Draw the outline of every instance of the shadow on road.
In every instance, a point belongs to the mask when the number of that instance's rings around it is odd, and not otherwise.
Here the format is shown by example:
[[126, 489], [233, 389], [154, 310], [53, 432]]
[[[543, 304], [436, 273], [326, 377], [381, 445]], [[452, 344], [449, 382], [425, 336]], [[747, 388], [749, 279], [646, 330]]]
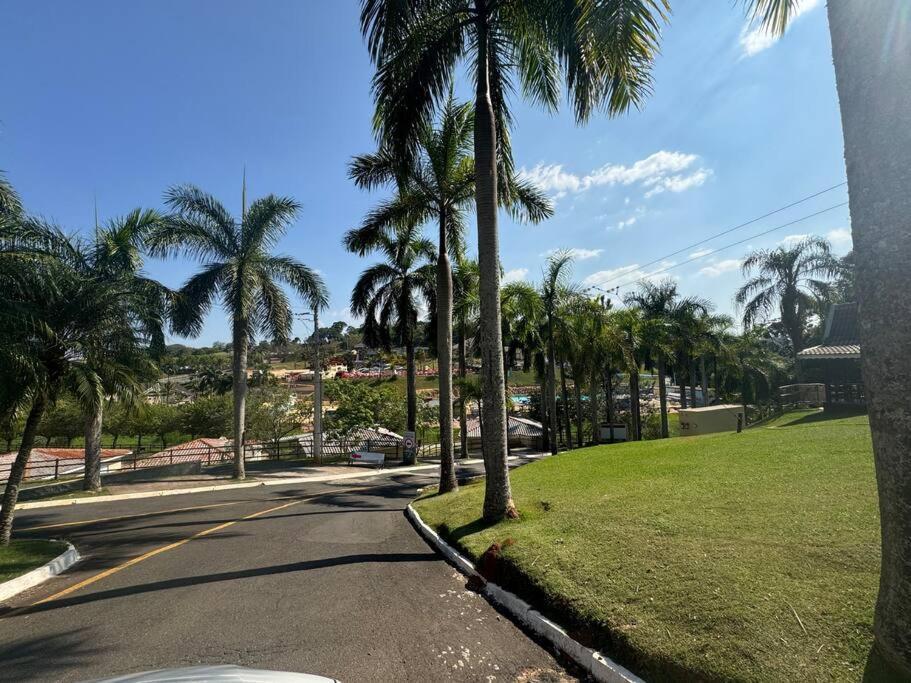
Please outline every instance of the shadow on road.
[[15, 677], [14, 670], [33, 671], [36, 666], [46, 668], [49, 663], [58, 668], [77, 665], [100, 653], [102, 649], [96, 646], [90, 646], [86, 644], [87, 637], [80, 634], [82, 630], [62, 632], [37, 638], [20, 638], [0, 645], [0, 661], [3, 665], [0, 669], [0, 677], [6, 680], [25, 680]]
[[440, 560], [436, 553], [391, 553], [357, 554], [263, 567], [172, 579], [87, 594], [69, 598], [64, 598], [26, 608], [7, 614], [0, 614], [0, 619], [12, 618], [105, 600], [184, 587], [188, 587], [217, 582], [238, 580], [243, 579], [365, 563], [385, 563], [436, 562]]

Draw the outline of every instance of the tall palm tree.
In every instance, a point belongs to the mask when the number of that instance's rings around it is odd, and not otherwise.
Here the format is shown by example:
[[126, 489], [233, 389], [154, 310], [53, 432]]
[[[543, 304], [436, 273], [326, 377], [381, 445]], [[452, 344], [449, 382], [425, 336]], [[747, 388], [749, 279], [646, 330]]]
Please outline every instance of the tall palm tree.
[[234, 478], [245, 478], [243, 454], [247, 381], [247, 358], [250, 341], [258, 333], [264, 332], [272, 339], [286, 341], [291, 333], [293, 319], [289, 299], [280, 284], [288, 285], [312, 308], [323, 308], [327, 302], [327, 292], [322, 280], [315, 271], [291, 257], [273, 254], [272, 249], [298, 214], [300, 207], [294, 199], [271, 195], [255, 200], [247, 207], [244, 187], [240, 221], [236, 220], [216, 198], [191, 185], [171, 187], [165, 194], [165, 202], [173, 213], [147, 237], [147, 245], [152, 255], [163, 256], [181, 253], [202, 263], [202, 270], [188, 280], [179, 291], [174, 311], [174, 327], [179, 333], [192, 336], [200, 332], [203, 320], [217, 298], [232, 319], [234, 426]]
[[[474, 337], [474, 329], [477, 325], [477, 318], [479, 306], [478, 288], [479, 276], [478, 262], [459, 255], [456, 260], [456, 266], [453, 272], [453, 312], [454, 326], [457, 337], [458, 373], [459, 381], [464, 382], [467, 377], [467, 345], [469, 338]], [[467, 402], [459, 399], [460, 453], [462, 458], [468, 458], [467, 437]]]
[[391, 236], [384, 233], [377, 237], [371, 236], [369, 247], [362, 248], [357, 231], [349, 231], [344, 238], [345, 246], [354, 251], [379, 250], [385, 257], [385, 262], [376, 264], [364, 270], [354, 287], [351, 297], [351, 310], [354, 315], [364, 317], [364, 339], [369, 344], [390, 348], [393, 339], [404, 345], [406, 352], [407, 429], [415, 432], [417, 415], [416, 402], [415, 333], [422, 301], [431, 309], [435, 304], [435, 244], [421, 236], [419, 225], [400, 225]]
[[[907, 159], [911, 157], [911, 90], [906, 86], [911, 67], [911, 21], [906, 0], [869, 0], [860, 4], [849, 0], [829, 0], [827, 7], [836, 80], [841, 112], [856, 270], [856, 285], [862, 348], [862, 368], [869, 411], [878, 484], [882, 538], [882, 569], [874, 622], [875, 643], [868, 668], [869, 677], [911, 679], [911, 612], [908, 608], [908, 597], [911, 593], [911, 552], [907, 549], [911, 531], [911, 511], [906, 498], [911, 486], [911, 399], [906, 390], [911, 381], [911, 303], [907, 296], [907, 270], [911, 257], [911, 195], [908, 191]], [[782, 10], [779, 24], [782, 30], [788, 17]], [[779, 0], [774, 4], [794, 6], [794, 1]]]
[[708, 302], [696, 297], [679, 297], [676, 282], [670, 279], [657, 283], [646, 281], [640, 282], [638, 291], [631, 293], [625, 297], [625, 304], [638, 307], [646, 320], [650, 322], [647, 335], [649, 355], [657, 364], [661, 427], [661, 438], [668, 438], [669, 434], [667, 410], [666, 383], [666, 367], [669, 354], [673, 348], [678, 348], [681, 340], [688, 334], [687, 328], [689, 321], [699, 313], [707, 312]]
[[[439, 492], [444, 493], [457, 489], [453, 457], [452, 412], [452, 351], [453, 303], [451, 257], [463, 252], [467, 210], [474, 204], [475, 170], [472, 156], [473, 118], [470, 104], [457, 104], [451, 94], [435, 126], [426, 123], [420, 131], [416, 153], [407, 158], [397, 158], [393, 149], [387, 146], [376, 153], [355, 157], [349, 168], [349, 175], [360, 188], [369, 189], [395, 183], [397, 194], [369, 213], [358, 230], [351, 233], [354, 250], [361, 253], [380, 236], [404, 222], [422, 223], [432, 220], [437, 221], [438, 235], [436, 300], [437, 342], [440, 390], [440, 414], [441, 476]], [[510, 177], [506, 179], [511, 191], [503, 197], [513, 198], [514, 203], [508, 207], [517, 218], [537, 222], [551, 215], [554, 210], [549, 200], [526, 180]]]
[[781, 322], [790, 339], [792, 356], [796, 362], [797, 353], [803, 349], [803, 332], [807, 316], [818, 311], [818, 301], [828, 299], [830, 286], [827, 278], [839, 273], [839, 262], [832, 256], [829, 243], [820, 237], [809, 237], [791, 245], [783, 245], [773, 249], [755, 250], [744, 259], [742, 269], [744, 276], [753, 276], [737, 290], [734, 301], [742, 310], [742, 319], [745, 327], [749, 327], [765, 318], [776, 309], [780, 313]]
[[[559, 427], [556, 405], [556, 358], [558, 350], [555, 335], [555, 330], [560, 307], [572, 296], [577, 293], [577, 289], [571, 281], [573, 258], [569, 251], [560, 251], [548, 257], [540, 290], [544, 313], [544, 320], [546, 327], [546, 375], [548, 410], [549, 417], [550, 449], [552, 454], [556, 454], [558, 450], [557, 440]], [[564, 397], [564, 411], [568, 410]]]
[[404, 3], [397, 0], [362, 0], [362, 29], [377, 70], [374, 82], [378, 136], [408, 154], [416, 148], [420, 129], [443, 100], [461, 60], [466, 59], [475, 88], [474, 119], [476, 206], [481, 277], [481, 346], [486, 437], [483, 443], [487, 476], [483, 516], [491, 521], [515, 515], [508, 477], [504, 370], [500, 307], [499, 238], [496, 219], [500, 193], [510, 191], [502, 181], [511, 171], [509, 127], [511, 120], [507, 97], [514, 79], [521, 83], [523, 94], [552, 111], [559, 107], [561, 79], [566, 84], [577, 121], [584, 122], [599, 105], [612, 115], [639, 104], [649, 91], [651, 63], [658, 50], [659, 24], [667, 8], [665, 0], [639, 0], [624, 3], [620, 13], [612, 3], [597, 3], [590, 0], [555, 2], [548, 0], [452, 0]]

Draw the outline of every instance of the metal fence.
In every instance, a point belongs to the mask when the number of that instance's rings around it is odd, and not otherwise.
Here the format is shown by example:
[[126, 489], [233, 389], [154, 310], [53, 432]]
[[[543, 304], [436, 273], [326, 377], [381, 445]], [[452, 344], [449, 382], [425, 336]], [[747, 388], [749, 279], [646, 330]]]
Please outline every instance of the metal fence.
[[[203, 468], [234, 462], [233, 444], [221, 446], [184, 444], [155, 452], [142, 453], [141, 449], [127, 456], [102, 461], [101, 470], [103, 474], [115, 474], [196, 462]], [[375, 436], [360, 434], [346, 439], [333, 438], [324, 434], [320, 464], [347, 462], [351, 452], [358, 450], [381, 452], [392, 462], [403, 458], [403, 444], [401, 439], [380, 434]], [[289, 460], [309, 460], [317, 465], [313, 450], [313, 436], [309, 434], [304, 436], [246, 443], [243, 448], [245, 462]], [[52, 481], [78, 477], [84, 475], [84, 460], [69, 458], [51, 458], [46, 456], [40, 459], [33, 459], [26, 466], [23, 481]], [[439, 452], [439, 444], [419, 444], [418, 457], [432, 457]], [[0, 463], [0, 485], [8, 479], [13, 462]]]

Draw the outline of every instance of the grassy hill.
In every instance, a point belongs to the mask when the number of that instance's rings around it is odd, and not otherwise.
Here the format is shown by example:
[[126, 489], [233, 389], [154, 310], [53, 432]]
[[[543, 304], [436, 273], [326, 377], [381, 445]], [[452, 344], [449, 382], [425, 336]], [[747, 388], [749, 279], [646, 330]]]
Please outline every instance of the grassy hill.
[[424, 519], [477, 559], [495, 542], [503, 547], [494, 569], [497, 581], [508, 585], [587, 642], [601, 648], [649, 679], [704, 680], [859, 680], [872, 638], [872, 618], [879, 573], [879, 521], [869, 428], [865, 417], [827, 419], [820, 413], [792, 413], [768, 425], [745, 432], [597, 447], [563, 454], [516, 470], [512, 475], [513, 491], [522, 519], [488, 526], [478, 521], [483, 485], [467, 486], [454, 495], [425, 497], [415, 505]]

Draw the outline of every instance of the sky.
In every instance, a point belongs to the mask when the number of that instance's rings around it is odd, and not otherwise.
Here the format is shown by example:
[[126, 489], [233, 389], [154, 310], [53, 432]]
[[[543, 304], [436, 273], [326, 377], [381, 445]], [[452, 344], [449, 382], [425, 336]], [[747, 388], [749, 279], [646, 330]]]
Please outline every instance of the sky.
[[[358, 3], [287, 0], [85, 0], [4, 0], [0, 13], [0, 61], [4, 66], [4, 86], [0, 100], [0, 166], [32, 212], [53, 220], [69, 232], [93, 231], [95, 206], [102, 222], [138, 206], [162, 209], [162, 193], [173, 184], [192, 183], [217, 196], [231, 212], [240, 213], [242, 176], [246, 168], [248, 196], [291, 195], [303, 205], [299, 218], [276, 248], [321, 271], [332, 299], [321, 320], [354, 322], [347, 305], [357, 275], [376, 259], [356, 257], [342, 249], [341, 239], [385, 193], [359, 191], [346, 177], [351, 156], [373, 150], [371, 66], [359, 29]], [[622, 297], [641, 278], [675, 277], [682, 293], [711, 298], [721, 313], [736, 314], [732, 296], [743, 280], [739, 263], [750, 249], [771, 248], [813, 233], [828, 238], [839, 255], [851, 248], [845, 179], [842, 138], [824, 2], [805, 0], [787, 35], [777, 40], [748, 25], [741, 2], [678, 0], [662, 36], [662, 52], [655, 64], [653, 93], [642, 109], [614, 118], [598, 115], [578, 127], [567, 107], [553, 115], [513, 96], [515, 165], [555, 199], [556, 215], [541, 225], [524, 225], [501, 216], [501, 258], [506, 280], [539, 281], [547, 254], [560, 249], [574, 250], [574, 278], [595, 293], [620, 287], [613, 297]], [[148, 273], [176, 288], [200, 267], [195, 261], [148, 260]], [[214, 309], [194, 346], [230, 339], [230, 329], [224, 312]], [[766, 215], [834, 186], [832, 190], [774, 214]], [[299, 322], [294, 335], [305, 335], [307, 323]], [[472, 218], [468, 244], [473, 249], [475, 230]], [[466, 87], [456, 96], [471, 97]]]

